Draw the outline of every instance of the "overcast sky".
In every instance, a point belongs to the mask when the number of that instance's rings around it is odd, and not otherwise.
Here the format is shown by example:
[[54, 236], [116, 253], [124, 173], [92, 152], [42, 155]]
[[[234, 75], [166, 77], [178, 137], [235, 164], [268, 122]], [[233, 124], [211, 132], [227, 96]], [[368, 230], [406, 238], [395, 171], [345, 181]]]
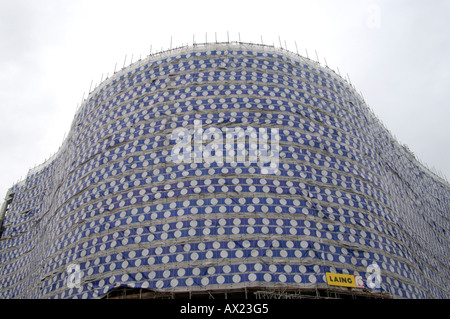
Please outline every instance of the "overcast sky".
[[262, 42], [279, 46], [279, 36], [283, 46], [295, 52], [297, 43], [299, 53], [315, 58], [316, 49], [320, 62], [345, 75], [349, 75], [351, 81], [380, 119], [402, 144], [406, 144], [421, 160], [450, 178], [449, 118], [450, 112], [450, 0], [336, 0], [250, 1], [244, 0], [210, 1], [148, 1], [128, 0], [124, 1], [104, 0], [0, 0], [0, 198], [1, 203], [8, 188], [27, 174], [29, 169], [42, 162], [57, 151], [69, 129], [77, 107], [93, 81], [98, 84], [101, 78], [112, 74], [116, 63], [121, 69], [127, 56], [126, 64], [148, 55], [151, 47], [153, 52], [169, 48], [171, 40], [173, 47], [188, 43], [210, 41], [227, 41], [227, 31], [231, 41]]

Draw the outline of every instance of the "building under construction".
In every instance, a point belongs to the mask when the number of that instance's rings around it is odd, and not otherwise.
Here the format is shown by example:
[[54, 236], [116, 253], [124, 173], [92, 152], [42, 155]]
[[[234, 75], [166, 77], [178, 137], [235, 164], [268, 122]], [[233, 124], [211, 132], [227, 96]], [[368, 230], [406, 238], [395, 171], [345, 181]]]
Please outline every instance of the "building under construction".
[[232, 298], [450, 298], [449, 230], [450, 187], [447, 182], [424, 167], [407, 148], [398, 143], [376, 117], [350, 83], [330, 69], [297, 54], [269, 46], [241, 43], [215, 43], [179, 48], [149, 56], [117, 72], [96, 87], [76, 112], [71, 128], [59, 151], [48, 161], [29, 171], [26, 179], [11, 187], [1, 210], [0, 263], [0, 298]]

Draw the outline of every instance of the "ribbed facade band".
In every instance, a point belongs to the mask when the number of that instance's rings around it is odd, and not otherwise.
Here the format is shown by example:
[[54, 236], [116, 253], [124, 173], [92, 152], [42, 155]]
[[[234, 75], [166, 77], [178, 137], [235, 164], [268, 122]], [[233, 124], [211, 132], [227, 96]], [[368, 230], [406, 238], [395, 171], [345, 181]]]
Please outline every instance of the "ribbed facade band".
[[[59, 151], [49, 161], [30, 171], [26, 179], [11, 188], [5, 205], [0, 247], [0, 298], [100, 298], [116, 287], [133, 287], [165, 292], [207, 291], [258, 287], [262, 289], [286, 288], [297, 289], [329, 287], [325, 273], [361, 275], [368, 290], [400, 298], [450, 298], [449, 230], [450, 186], [418, 162], [412, 154], [392, 137], [349, 84], [333, 71], [301, 56], [267, 46], [226, 43], [181, 48], [146, 58], [127, 67], [99, 85], [77, 111], [69, 133]], [[375, 278], [369, 270], [375, 267], [380, 275], [373, 289], [368, 286]]]

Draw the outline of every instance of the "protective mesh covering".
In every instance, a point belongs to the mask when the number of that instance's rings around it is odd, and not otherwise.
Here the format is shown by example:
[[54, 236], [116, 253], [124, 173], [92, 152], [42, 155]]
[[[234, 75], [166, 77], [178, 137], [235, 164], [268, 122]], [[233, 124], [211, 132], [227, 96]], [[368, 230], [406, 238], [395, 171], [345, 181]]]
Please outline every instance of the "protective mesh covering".
[[[397, 143], [347, 82], [331, 70], [303, 57], [267, 46], [226, 43], [183, 48], [152, 56], [133, 64], [105, 81], [91, 93], [76, 114], [70, 131], [59, 151], [53, 158], [30, 172], [25, 180], [12, 187], [4, 218], [0, 246], [0, 297], [5, 298], [100, 298], [116, 287], [144, 288], [164, 292], [178, 292], [251, 287], [270, 288], [278, 287], [301, 288], [327, 287], [326, 272], [360, 275], [368, 279], [367, 267], [376, 263], [380, 268], [381, 280], [374, 290], [402, 298], [449, 298], [449, 185], [422, 166], [407, 149]], [[206, 133], [222, 133], [223, 148], [206, 148], [214, 139]], [[234, 139], [226, 144], [227, 133], [235, 132], [251, 132], [242, 140]], [[229, 157], [220, 159], [220, 150]], [[237, 160], [237, 155], [243, 155], [247, 160]], [[256, 135], [258, 148], [252, 141]]]

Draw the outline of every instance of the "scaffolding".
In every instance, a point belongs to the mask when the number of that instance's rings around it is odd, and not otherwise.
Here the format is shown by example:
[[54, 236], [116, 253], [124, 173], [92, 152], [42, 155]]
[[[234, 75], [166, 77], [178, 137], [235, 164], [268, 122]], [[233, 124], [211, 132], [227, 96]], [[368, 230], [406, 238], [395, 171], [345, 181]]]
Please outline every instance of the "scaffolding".
[[322, 288], [309, 288], [305, 289], [297, 288], [288, 288], [272, 289], [261, 287], [237, 289], [223, 289], [198, 291], [163, 292], [140, 288], [135, 288], [119, 287], [112, 290], [102, 297], [102, 299], [195, 299], [217, 299], [221, 300], [234, 299], [252, 300], [257, 299], [344, 299], [393, 299], [393, 296], [384, 292], [374, 292], [367, 290], [342, 289], [326, 287]]

